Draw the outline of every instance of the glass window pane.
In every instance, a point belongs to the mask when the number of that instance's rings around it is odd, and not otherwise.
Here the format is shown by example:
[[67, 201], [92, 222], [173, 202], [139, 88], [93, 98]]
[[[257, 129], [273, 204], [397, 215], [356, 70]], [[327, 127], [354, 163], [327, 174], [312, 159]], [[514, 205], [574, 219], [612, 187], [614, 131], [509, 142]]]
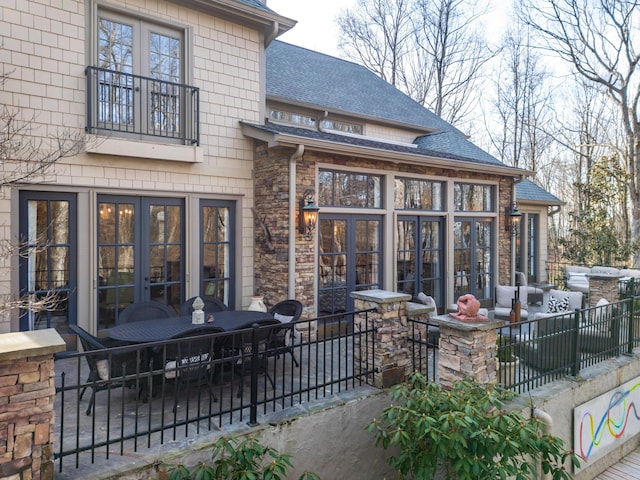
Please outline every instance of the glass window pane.
[[182, 240], [182, 206], [166, 206], [166, 211], [165, 216], [167, 241], [170, 243], [180, 243]]
[[377, 175], [359, 174], [344, 172], [338, 172], [320, 171], [318, 199], [319, 205], [332, 206], [337, 206], [361, 208], [380, 208], [383, 202], [382, 183], [382, 177]]
[[99, 212], [98, 244], [111, 244], [115, 243], [116, 233], [115, 225], [116, 209], [115, 204], [111, 203], [100, 203], [98, 208]]
[[117, 233], [118, 243], [133, 243], [135, 239], [135, 209], [133, 204], [119, 204], [116, 206], [118, 222], [118, 231]]
[[456, 183], [454, 186], [454, 202], [456, 211], [485, 211], [487, 212], [494, 211], [493, 204], [493, 195], [494, 187], [489, 185], [477, 185]]

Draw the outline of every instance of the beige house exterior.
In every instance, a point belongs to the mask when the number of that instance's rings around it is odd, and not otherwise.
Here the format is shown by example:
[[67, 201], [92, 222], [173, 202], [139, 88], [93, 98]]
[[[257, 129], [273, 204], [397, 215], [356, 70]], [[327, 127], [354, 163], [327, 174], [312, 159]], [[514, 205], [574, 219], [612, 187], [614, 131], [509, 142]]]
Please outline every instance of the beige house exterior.
[[[531, 173], [509, 167], [477, 148], [460, 132], [357, 65], [282, 43], [274, 39], [296, 23], [277, 14], [259, 0], [35, 0], [0, 4], [0, 71], [7, 76], [0, 93], [2, 103], [29, 127], [26, 138], [46, 145], [64, 133], [85, 134], [86, 148], [79, 154], [63, 158], [41, 174], [5, 187], [0, 202], [1, 238], [26, 240], [31, 248], [5, 259], [1, 267], [10, 273], [0, 284], [4, 293], [36, 299], [54, 290], [63, 301], [53, 311], [20, 315], [16, 311], [0, 320], [0, 332], [56, 327], [64, 337], [71, 322], [101, 336], [118, 321], [119, 312], [133, 301], [159, 301], [175, 308], [194, 295], [214, 295], [234, 309], [247, 308], [253, 294], [263, 294], [268, 305], [289, 297], [303, 302], [306, 317], [338, 312], [350, 307], [349, 290], [376, 288], [431, 294], [442, 308], [464, 293], [473, 293], [490, 307], [494, 284], [509, 282], [511, 246], [504, 212], [514, 199], [514, 183]], [[299, 213], [303, 198], [312, 198], [320, 208], [317, 228], [309, 235], [300, 232]], [[25, 156], [10, 156], [2, 163], [4, 177], [25, 166]], [[546, 238], [546, 209], [540, 207], [540, 242]], [[426, 236], [409, 239], [416, 226]]]

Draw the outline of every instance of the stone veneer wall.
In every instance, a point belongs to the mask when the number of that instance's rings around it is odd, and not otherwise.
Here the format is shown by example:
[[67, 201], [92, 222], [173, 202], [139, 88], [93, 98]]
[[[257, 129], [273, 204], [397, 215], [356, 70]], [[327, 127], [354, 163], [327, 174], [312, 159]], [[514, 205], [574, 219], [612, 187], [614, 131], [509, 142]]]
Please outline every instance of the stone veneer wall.
[[28, 332], [0, 334], [0, 478], [11, 480], [49, 480], [54, 478], [53, 453], [54, 431], [54, 401], [55, 397], [54, 370], [54, 353], [65, 350], [65, 342], [54, 329]]
[[[254, 171], [254, 206], [256, 214], [269, 231], [272, 249], [267, 244], [265, 235], [259, 222], [255, 221], [255, 293], [264, 295], [265, 303], [269, 306], [288, 296], [288, 270], [289, 240], [288, 224], [290, 159], [296, 150], [292, 148], [277, 147], [269, 149], [266, 143], [256, 141]], [[510, 284], [511, 236], [505, 229], [504, 209], [512, 204], [510, 179], [487, 174], [412, 165], [399, 165], [395, 163], [371, 160], [354, 157], [331, 155], [305, 151], [296, 164], [296, 212], [294, 217], [296, 232], [296, 263], [295, 298], [301, 301], [310, 311], [305, 311], [303, 317], [315, 317], [315, 278], [317, 274], [315, 263], [315, 240], [307, 241], [297, 230], [298, 205], [303, 192], [309, 188], [315, 190], [317, 165], [320, 164], [374, 169], [394, 173], [443, 176], [463, 181], [499, 181], [498, 209], [498, 253], [500, 257], [497, 284]]]

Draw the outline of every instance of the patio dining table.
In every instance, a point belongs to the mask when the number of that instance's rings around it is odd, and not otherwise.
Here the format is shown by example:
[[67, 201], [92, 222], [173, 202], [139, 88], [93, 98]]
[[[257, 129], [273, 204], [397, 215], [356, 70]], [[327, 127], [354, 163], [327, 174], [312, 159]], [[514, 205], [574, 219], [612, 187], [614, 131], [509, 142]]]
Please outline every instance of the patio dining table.
[[108, 330], [108, 335], [110, 339], [132, 343], [143, 343], [167, 340], [192, 330], [210, 327], [219, 331], [228, 331], [239, 330], [250, 327], [257, 322], [274, 319], [271, 314], [264, 312], [244, 310], [228, 310], [214, 313], [214, 320], [203, 324], [192, 324], [192, 316], [181, 316], [139, 321], [118, 325]]

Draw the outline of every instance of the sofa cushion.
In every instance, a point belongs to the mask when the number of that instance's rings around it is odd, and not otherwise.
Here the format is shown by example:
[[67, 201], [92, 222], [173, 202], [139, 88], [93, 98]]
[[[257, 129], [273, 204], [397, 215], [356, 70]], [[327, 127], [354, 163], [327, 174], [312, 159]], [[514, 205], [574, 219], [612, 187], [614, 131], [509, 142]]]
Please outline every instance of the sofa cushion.
[[601, 275], [616, 276], [620, 275], [619, 270], [618, 268], [605, 266], [593, 266], [591, 270], [591, 274]]
[[549, 300], [547, 306], [547, 313], [556, 313], [565, 312], [569, 310], [569, 297], [567, 296], [562, 298], [558, 298], [550, 294]]

